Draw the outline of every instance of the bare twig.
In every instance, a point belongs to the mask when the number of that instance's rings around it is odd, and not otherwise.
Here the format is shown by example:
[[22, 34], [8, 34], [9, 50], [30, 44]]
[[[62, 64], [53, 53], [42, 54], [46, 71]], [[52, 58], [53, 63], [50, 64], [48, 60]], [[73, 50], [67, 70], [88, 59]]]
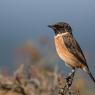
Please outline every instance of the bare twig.
[[64, 86], [59, 89], [59, 95], [80, 95], [79, 92], [74, 93], [70, 88], [71, 88], [73, 80], [74, 80], [75, 71], [74, 71], [68, 75], [69, 76], [65, 78], [65, 82]]

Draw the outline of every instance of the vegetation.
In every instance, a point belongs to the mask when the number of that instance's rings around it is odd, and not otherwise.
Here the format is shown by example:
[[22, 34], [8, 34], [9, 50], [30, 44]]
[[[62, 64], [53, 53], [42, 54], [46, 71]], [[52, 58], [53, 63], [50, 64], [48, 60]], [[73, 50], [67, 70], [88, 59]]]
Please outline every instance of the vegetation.
[[[24, 45], [20, 48], [18, 48], [16, 52], [17, 52], [17, 56], [18, 56], [17, 60], [17, 64], [18, 66], [16, 72], [15, 70], [13, 75], [5, 75], [1, 73], [0, 76], [0, 95], [93, 95], [95, 94], [91, 93], [90, 92], [85, 85], [85, 80], [82, 78], [80, 78], [78, 79], [77, 75], [74, 80], [75, 81], [72, 85], [72, 75], [70, 76], [68, 82], [67, 80], [63, 74], [61, 74], [56, 65], [51, 63], [55, 63], [56, 56], [55, 56], [48, 52], [47, 55], [49, 57], [49, 61], [45, 60], [42, 55], [39, 51], [39, 50], [34, 47], [35, 46], [30, 43], [32, 42], [28, 42], [28, 43]], [[44, 42], [41, 38], [41, 45], [45, 45], [47, 42], [47, 40], [44, 40]], [[90, 93], [86, 92], [89, 91], [89, 92]], [[70, 84], [71, 82], [71, 86]], [[49, 45], [48, 46], [49, 48]]]

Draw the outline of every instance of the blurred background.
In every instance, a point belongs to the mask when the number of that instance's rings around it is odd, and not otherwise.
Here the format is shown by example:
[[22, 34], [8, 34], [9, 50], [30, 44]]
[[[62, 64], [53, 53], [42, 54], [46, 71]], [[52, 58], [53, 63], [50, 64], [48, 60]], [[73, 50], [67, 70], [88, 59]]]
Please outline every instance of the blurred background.
[[[0, 69], [6, 72], [6, 71], [10, 73], [18, 66], [22, 63], [26, 63], [32, 61], [30, 62], [34, 64], [38, 63], [36, 61], [40, 59], [41, 56], [41, 61], [46, 64], [52, 66], [56, 65], [61, 72], [66, 72], [70, 71], [63, 63], [63, 61], [61, 61], [56, 53], [56, 51], [54, 46], [53, 37], [54, 35], [53, 31], [48, 28], [48, 24], [50, 24], [62, 21], [67, 22], [72, 26], [73, 32], [74, 35], [83, 50], [87, 60], [89, 66], [91, 71], [95, 77], [95, 42], [94, 44], [95, 38], [95, 1], [93, 0], [26, 0], [0, 0]], [[35, 56], [32, 54], [35, 54], [36, 58], [32, 58]], [[84, 76], [88, 77], [85, 73]]]

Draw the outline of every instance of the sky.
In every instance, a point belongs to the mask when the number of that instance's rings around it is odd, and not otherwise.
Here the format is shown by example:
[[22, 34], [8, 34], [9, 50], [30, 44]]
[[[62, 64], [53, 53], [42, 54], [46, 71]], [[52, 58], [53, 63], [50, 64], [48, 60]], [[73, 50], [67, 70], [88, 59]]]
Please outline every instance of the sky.
[[94, 59], [95, 53], [95, 45], [94, 41], [95, 35], [95, 0], [0, 0], [0, 66], [2, 67], [4, 66], [9, 67], [9, 63], [11, 67], [13, 62], [14, 62], [14, 58], [12, 58], [14, 54], [14, 50], [23, 43], [28, 40], [32, 40], [32, 41], [36, 42], [39, 36], [42, 35], [47, 35], [51, 40], [53, 43], [53, 39], [54, 33], [47, 27], [49, 23], [50, 24], [62, 21], [70, 24], [73, 30], [73, 33], [75, 37], [79, 43], [83, 50], [83, 51], [87, 53], [88, 57], [87, 62], [88, 60], [88, 64], [93, 72], [94, 71], [95, 62], [95, 57]]

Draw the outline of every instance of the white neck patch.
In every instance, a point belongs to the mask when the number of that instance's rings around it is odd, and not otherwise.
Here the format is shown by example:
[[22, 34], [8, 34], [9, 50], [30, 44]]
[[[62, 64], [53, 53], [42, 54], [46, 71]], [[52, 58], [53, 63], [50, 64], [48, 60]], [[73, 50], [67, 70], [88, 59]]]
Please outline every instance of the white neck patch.
[[56, 39], [57, 37], [69, 34], [70, 33], [66, 32], [64, 33], [60, 33], [55, 36]]

